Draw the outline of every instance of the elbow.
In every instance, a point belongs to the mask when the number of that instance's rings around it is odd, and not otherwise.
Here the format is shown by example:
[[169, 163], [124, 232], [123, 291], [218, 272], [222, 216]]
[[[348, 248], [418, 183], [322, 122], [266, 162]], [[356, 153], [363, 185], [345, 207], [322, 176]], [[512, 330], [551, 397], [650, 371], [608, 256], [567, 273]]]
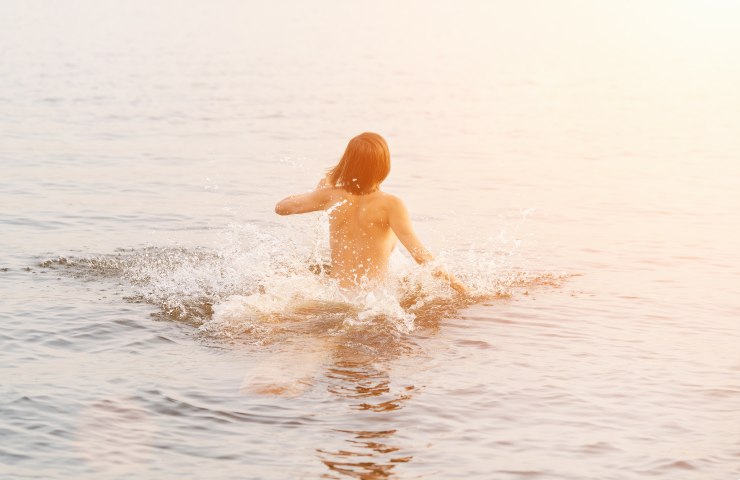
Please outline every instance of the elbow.
[[278, 202], [275, 207], [275, 213], [282, 216], [288, 215], [291, 213], [287, 207], [282, 203], [284, 202]]

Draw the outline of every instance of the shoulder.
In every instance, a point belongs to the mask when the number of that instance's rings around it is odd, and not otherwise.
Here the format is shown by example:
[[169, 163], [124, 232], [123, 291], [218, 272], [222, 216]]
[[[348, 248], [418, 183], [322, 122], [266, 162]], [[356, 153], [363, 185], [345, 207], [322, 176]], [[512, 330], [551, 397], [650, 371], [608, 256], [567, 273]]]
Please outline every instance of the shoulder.
[[325, 186], [317, 189], [315, 192], [323, 198], [325, 202], [332, 204], [339, 202], [343, 200], [347, 197], [348, 193], [344, 189], [340, 187], [330, 186]]
[[390, 215], [406, 211], [406, 207], [404, 203], [400, 197], [384, 192], [379, 192], [380, 194], [378, 198], [378, 201], [384, 210]]
[[404, 207], [404, 203], [400, 197], [384, 192], [380, 192], [380, 196], [379, 199], [387, 206], [393, 208], [400, 208]]

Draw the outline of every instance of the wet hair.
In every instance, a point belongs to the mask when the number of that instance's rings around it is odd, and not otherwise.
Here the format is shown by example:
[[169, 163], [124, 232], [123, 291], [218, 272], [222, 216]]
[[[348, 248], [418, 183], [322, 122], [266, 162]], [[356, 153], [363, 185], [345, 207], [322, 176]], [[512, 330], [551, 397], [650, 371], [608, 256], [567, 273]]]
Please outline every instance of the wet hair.
[[390, 171], [390, 153], [387, 143], [380, 135], [370, 132], [366, 132], [356, 136], [350, 140], [342, 157], [338, 164], [327, 173], [327, 180], [330, 185], [341, 187], [349, 193], [358, 194], [371, 193], [388, 175]]

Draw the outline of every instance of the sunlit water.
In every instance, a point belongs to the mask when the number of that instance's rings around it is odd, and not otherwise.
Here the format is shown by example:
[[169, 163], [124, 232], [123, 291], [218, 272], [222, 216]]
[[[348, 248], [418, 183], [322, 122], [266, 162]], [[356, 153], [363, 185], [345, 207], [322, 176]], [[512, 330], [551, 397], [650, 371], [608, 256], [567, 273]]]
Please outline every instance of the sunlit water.
[[[0, 301], [0, 477], [5, 478], [345, 478], [735, 479], [740, 475], [740, 108], [740, 8], [732, 2], [374, 2], [372, 6], [335, 2], [148, 2], [7, 0], [0, 4]], [[421, 237], [477, 294], [464, 303], [401, 252], [394, 253], [389, 284], [355, 296], [339, 292], [320, 272], [327, 259], [327, 219], [318, 214], [283, 219], [272, 212], [276, 200], [311, 187], [338, 158], [349, 138], [365, 130], [381, 132], [390, 144], [394, 164], [385, 189], [404, 198]]]

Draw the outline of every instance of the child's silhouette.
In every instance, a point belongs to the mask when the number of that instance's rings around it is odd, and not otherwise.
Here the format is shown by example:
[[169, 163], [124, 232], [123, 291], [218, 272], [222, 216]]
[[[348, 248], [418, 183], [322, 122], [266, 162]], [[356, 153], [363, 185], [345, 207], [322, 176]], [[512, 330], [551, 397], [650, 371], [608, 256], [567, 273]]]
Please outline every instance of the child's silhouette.
[[[387, 271], [389, 257], [399, 239], [419, 265], [435, 260], [433, 256], [423, 245], [413, 230], [407, 209], [401, 199], [380, 190], [380, 186], [390, 172], [390, 153], [386, 142], [379, 134], [365, 132], [351, 139], [339, 163], [329, 171], [313, 192], [290, 196], [277, 203], [275, 210], [280, 215], [298, 214], [320, 210], [330, 210], [330, 228], [331, 265], [328, 275], [338, 280], [342, 288], [358, 287], [362, 282], [378, 280], [384, 277]], [[440, 265], [434, 271], [435, 276], [443, 279], [459, 293], [467, 294], [467, 288]]]

